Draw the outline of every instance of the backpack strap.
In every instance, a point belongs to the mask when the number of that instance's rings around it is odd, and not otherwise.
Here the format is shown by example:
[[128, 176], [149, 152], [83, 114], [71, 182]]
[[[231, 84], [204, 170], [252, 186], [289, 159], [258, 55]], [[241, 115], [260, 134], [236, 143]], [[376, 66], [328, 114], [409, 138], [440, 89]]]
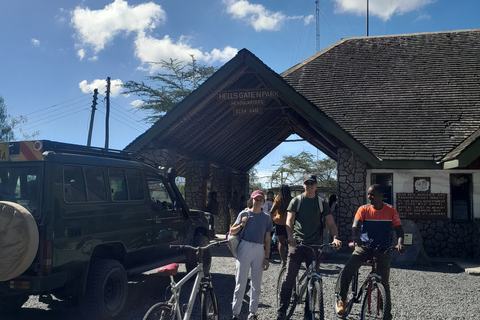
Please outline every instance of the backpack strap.
[[[318, 206], [320, 210], [320, 213], [323, 214], [323, 203], [322, 198], [318, 195], [316, 195], [317, 197], [318, 202]], [[302, 194], [301, 194], [296, 197], [298, 199], [297, 204], [297, 214], [299, 210], [302, 202]]]

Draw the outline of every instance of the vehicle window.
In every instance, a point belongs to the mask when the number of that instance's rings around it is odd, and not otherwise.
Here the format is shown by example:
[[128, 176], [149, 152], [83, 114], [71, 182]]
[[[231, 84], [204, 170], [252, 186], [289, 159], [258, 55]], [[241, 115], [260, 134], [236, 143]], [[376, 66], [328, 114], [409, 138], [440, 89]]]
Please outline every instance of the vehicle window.
[[128, 200], [128, 194], [126, 180], [125, 173], [123, 169], [119, 169], [109, 168], [109, 176], [111, 193], [113, 201], [123, 201]]
[[141, 173], [137, 170], [126, 170], [129, 198], [131, 200], [143, 200], [144, 198], [143, 184], [142, 182]]
[[106, 201], [107, 198], [105, 182], [103, 170], [98, 167], [85, 167], [85, 173], [87, 189], [87, 193], [88, 201]]
[[148, 178], [148, 185], [151, 199], [153, 207], [158, 210], [173, 210], [173, 204], [172, 197], [169, 192], [169, 189], [165, 185], [163, 181], [159, 179]]
[[64, 194], [66, 202], [85, 202], [87, 199], [86, 194], [85, 181], [83, 171], [83, 167], [79, 166], [64, 165]]
[[38, 167], [15, 167], [13, 168], [3, 168], [0, 172], [0, 199], [4, 201], [9, 201], [17, 203], [25, 207], [32, 215], [36, 216], [38, 212], [39, 198], [39, 194]]

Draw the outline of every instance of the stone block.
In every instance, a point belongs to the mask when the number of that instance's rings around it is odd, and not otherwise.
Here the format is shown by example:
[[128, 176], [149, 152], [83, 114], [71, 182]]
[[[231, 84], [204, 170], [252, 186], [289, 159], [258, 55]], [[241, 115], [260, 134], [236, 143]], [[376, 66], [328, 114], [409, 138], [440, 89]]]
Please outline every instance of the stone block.
[[[424, 249], [423, 243], [423, 239], [417, 226], [414, 221], [408, 220], [402, 220], [402, 226], [405, 234], [406, 233], [412, 234], [412, 245], [405, 245], [405, 254], [392, 253], [391, 262], [392, 266], [399, 267], [406, 267], [414, 265], [430, 265], [431, 263]], [[392, 246], [397, 244], [396, 234], [397, 233], [393, 232], [392, 241]]]

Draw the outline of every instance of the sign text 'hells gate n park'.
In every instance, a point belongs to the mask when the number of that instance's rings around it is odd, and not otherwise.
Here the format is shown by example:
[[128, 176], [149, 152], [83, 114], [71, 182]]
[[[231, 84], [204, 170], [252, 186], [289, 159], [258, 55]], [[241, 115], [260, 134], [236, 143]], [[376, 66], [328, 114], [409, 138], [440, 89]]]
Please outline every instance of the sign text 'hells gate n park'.
[[233, 115], [259, 115], [263, 113], [263, 108], [266, 104], [266, 100], [274, 99], [279, 97], [279, 91], [275, 90], [243, 90], [239, 91], [224, 91], [218, 94], [218, 100], [229, 100], [233, 111]]

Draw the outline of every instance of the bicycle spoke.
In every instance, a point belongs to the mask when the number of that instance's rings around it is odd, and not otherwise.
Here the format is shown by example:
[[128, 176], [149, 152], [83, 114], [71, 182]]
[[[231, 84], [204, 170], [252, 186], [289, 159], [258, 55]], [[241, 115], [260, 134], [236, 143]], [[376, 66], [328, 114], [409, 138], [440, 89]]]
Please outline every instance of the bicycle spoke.
[[361, 319], [365, 320], [368, 319], [372, 319], [383, 320], [385, 315], [386, 307], [386, 293], [384, 288], [381, 283], [373, 283], [368, 289], [364, 297], [363, 301]]
[[173, 320], [174, 318], [174, 312], [172, 306], [168, 303], [162, 302], [164, 303], [158, 303], [152, 306], [145, 315], [143, 319], [144, 320]]

